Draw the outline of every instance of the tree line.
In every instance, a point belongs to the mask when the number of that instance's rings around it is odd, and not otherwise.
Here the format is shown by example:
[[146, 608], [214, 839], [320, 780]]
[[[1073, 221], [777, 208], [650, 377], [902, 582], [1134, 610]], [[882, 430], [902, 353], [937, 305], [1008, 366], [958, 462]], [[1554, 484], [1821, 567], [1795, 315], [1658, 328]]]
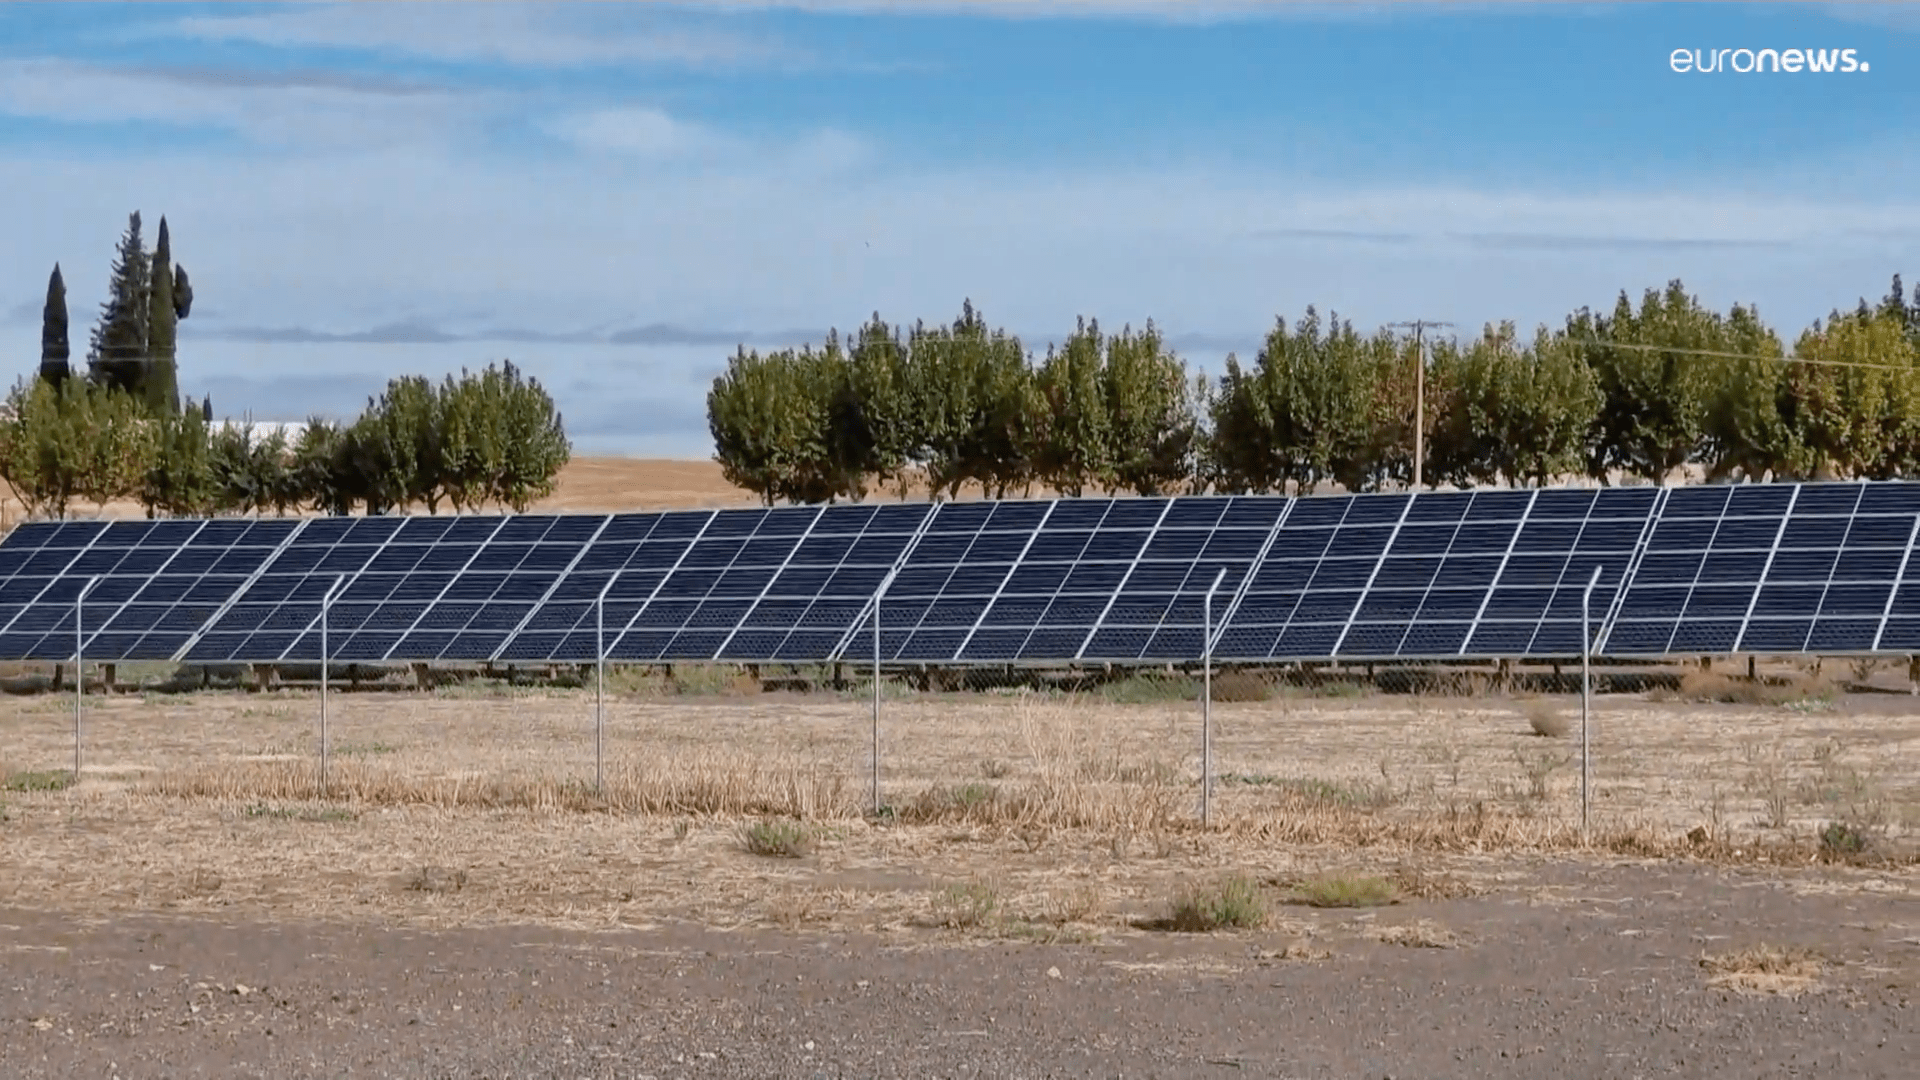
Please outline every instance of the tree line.
[[1380, 491], [1412, 480], [1416, 377], [1424, 374], [1423, 481], [1443, 485], [1540, 485], [1579, 477], [1664, 483], [1677, 467], [1698, 467], [1714, 480], [1761, 481], [1820, 477], [1887, 478], [1920, 472], [1920, 289], [1909, 299], [1897, 274], [1886, 298], [1815, 322], [1788, 345], [1749, 305], [1713, 311], [1676, 280], [1635, 300], [1623, 291], [1610, 310], [1579, 309], [1558, 328], [1538, 327], [1529, 339], [1511, 322], [1488, 326], [1476, 337], [1420, 343], [1388, 328], [1364, 335], [1333, 313], [1278, 319], [1250, 364], [1230, 355], [1217, 379], [1194, 375], [1153, 324], [1111, 335], [1083, 318], [1066, 341], [1037, 358], [968, 303], [952, 325], [892, 327], [877, 314], [845, 341], [832, 332], [822, 345], [762, 353], [739, 348], [708, 393], [707, 412], [717, 460], [729, 481], [773, 503], [854, 500], [918, 476], [934, 498], [951, 497], [970, 482], [996, 498], [1042, 486], [1072, 497], [1088, 491], [1262, 493], [1309, 490], [1328, 481], [1353, 491]]
[[300, 512], [383, 514], [419, 505], [436, 514], [444, 503], [458, 513], [494, 504], [520, 512], [551, 492], [572, 448], [550, 394], [507, 361], [438, 384], [419, 376], [396, 378], [349, 424], [312, 417], [293, 438], [277, 427], [262, 434], [252, 424], [211, 424], [200, 407], [152, 413], [141, 400], [116, 386], [80, 379], [23, 381], [12, 391], [0, 423], [0, 477], [32, 516], [64, 517], [75, 504], [136, 500], [151, 517]]

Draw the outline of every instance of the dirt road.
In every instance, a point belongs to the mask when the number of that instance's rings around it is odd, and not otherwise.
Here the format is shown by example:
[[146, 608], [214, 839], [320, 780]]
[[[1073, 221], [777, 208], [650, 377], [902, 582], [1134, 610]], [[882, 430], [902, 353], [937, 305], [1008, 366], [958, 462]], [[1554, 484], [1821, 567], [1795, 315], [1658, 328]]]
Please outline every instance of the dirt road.
[[[428, 932], [393, 926], [265, 924], [145, 915], [102, 920], [33, 912], [0, 912], [0, 1044], [9, 1077], [1175, 1077], [1910, 1077], [1920, 1038], [1913, 1000], [1920, 979], [1920, 909], [1908, 880], [1557, 862], [1530, 868], [1525, 889], [1361, 912], [1285, 909], [1278, 930], [1222, 935], [1127, 934], [1100, 944], [1060, 946], [919, 936], [879, 938], [661, 927], [594, 934], [504, 927]], [[1810, 947], [1824, 960], [1817, 975], [1754, 976], [1750, 991], [1711, 985], [1700, 957], [1759, 945]]]

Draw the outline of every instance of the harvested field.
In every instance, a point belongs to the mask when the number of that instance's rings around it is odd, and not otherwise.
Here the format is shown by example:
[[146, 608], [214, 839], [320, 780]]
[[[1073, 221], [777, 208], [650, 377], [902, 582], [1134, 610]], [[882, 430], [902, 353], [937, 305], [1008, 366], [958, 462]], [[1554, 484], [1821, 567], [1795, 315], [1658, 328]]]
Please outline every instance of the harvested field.
[[961, 1061], [990, 1075], [1626, 1075], [1768, 1075], [1790, 1057], [1848, 1076], [1897, 1076], [1919, 1048], [1905, 1019], [1920, 977], [1920, 927], [1912, 916], [1920, 723], [1904, 693], [1714, 705], [1609, 694], [1597, 712], [1593, 837], [1580, 836], [1574, 738], [1534, 734], [1552, 699], [1283, 693], [1216, 705], [1214, 829], [1198, 827], [1198, 708], [1167, 693], [887, 693], [881, 733], [884, 811], [869, 808], [869, 692], [762, 693], [737, 674], [690, 670], [671, 680], [618, 670], [606, 711], [605, 788], [595, 790], [591, 694], [479, 682], [418, 693], [382, 689], [330, 694], [328, 786], [321, 792], [314, 691], [126, 693], [86, 699], [82, 780], [71, 784], [72, 697], [38, 693], [0, 695], [0, 941], [13, 985], [0, 1025], [22, 1077], [175, 1075], [191, 1065], [247, 1076], [952, 1075]]
[[[88, 699], [82, 783], [52, 783], [72, 758], [71, 697], [14, 695], [0, 701], [0, 767], [19, 779], [5, 795], [10, 842], [0, 904], [250, 911], [265, 915], [372, 914], [436, 924], [531, 920], [586, 927], [673, 920], [903, 931], [952, 922], [933, 911], [942, 889], [989, 881], [1000, 923], [1087, 935], [1126, 930], [1195, 878], [1235, 871], [1281, 888], [1305, 874], [1341, 869], [1403, 875], [1420, 869], [1494, 884], [1514, 858], [1590, 854], [1798, 865], [1821, 860], [1896, 866], [1911, 859], [1920, 822], [1920, 719], [1885, 695], [1821, 708], [1679, 704], [1616, 694], [1597, 711], [1591, 837], [1580, 834], [1578, 740], [1535, 735], [1540, 700], [1281, 697], [1215, 706], [1213, 829], [1199, 828], [1199, 714], [1191, 701], [1132, 704], [1051, 694], [894, 694], [885, 704], [881, 737], [883, 813], [870, 813], [870, 701], [860, 695], [764, 693], [717, 681], [715, 694], [612, 694], [606, 708], [604, 789], [595, 790], [591, 694], [471, 684], [430, 694], [363, 692], [331, 695], [327, 789], [320, 791], [316, 695], [309, 691], [119, 695]], [[808, 830], [796, 859], [754, 856], [741, 831], [767, 819], [793, 819]], [[458, 871], [459, 887], [405, 888], [396, 883]]]

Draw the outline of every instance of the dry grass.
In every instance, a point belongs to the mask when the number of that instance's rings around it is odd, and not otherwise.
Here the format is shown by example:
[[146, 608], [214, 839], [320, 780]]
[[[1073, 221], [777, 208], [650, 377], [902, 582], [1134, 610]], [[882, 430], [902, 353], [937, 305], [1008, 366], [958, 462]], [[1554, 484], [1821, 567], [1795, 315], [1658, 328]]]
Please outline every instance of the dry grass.
[[1734, 951], [1703, 955], [1698, 962], [1707, 973], [1710, 986], [1750, 994], [1775, 994], [1794, 996], [1816, 989], [1825, 968], [1824, 960], [1819, 954], [1809, 949], [1761, 944]]
[[[888, 702], [882, 723], [884, 815], [869, 819], [867, 702], [831, 695], [621, 697], [607, 704], [605, 789], [595, 790], [590, 696], [537, 690], [497, 699], [368, 692], [336, 695], [330, 724], [336, 755], [320, 798], [312, 693], [110, 696], [88, 702], [86, 768], [78, 786], [7, 792], [7, 845], [0, 849], [0, 905], [218, 908], [303, 916], [366, 915], [428, 921], [540, 920], [599, 927], [666, 918], [886, 929], [927, 925], [934, 900], [950, 882], [992, 881], [1000, 914], [990, 932], [1023, 937], [1092, 933], [1166, 915], [1166, 898], [1230, 869], [1256, 880], [1296, 882], [1324, 865], [1330, 848], [1409, 899], [1467, 894], [1490, 856], [1593, 851], [1631, 857], [1814, 861], [1827, 822], [1874, 822], [1873, 858], [1907, 850], [1920, 757], [1920, 730], [1902, 716], [1850, 716], [1845, 744], [1833, 743], [1833, 719], [1794, 712], [1603, 699], [1607, 737], [1595, 742], [1596, 830], [1586, 846], [1578, 825], [1577, 774], [1555, 765], [1534, 784], [1515, 751], [1548, 752], [1499, 700], [1374, 698], [1215, 706], [1215, 829], [1198, 829], [1198, 720], [1193, 702], [906, 694]], [[55, 774], [71, 754], [70, 718], [0, 697], [0, 775]], [[1772, 793], [1725, 791], [1703, 837], [1702, 793], [1721, 777], [1740, 777], [1743, 740], [1763, 738], [1783, 762]], [[775, 818], [832, 834], [805, 860], [759, 858], [745, 849], [741, 829]], [[459, 891], [408, 889], [408, 875], [441, 865], [470, 875]], [[1787, 800], [1791, 828], [1762, 831], [1774, 796]]]
[[1409, 923], [1370, 927], [1367, 935], [1382, 943], [1417, 948], [1452, 948], [1459, 944], [1458, 934], [1429, 920], [1422, 919]]
[[1571, 722], [1565, 713], [1548, 700], [1536, 698], [1524, 701], [1521, 710], [1534, 734], [1546, 738], [1564, 738], [1571, 732]]
[[1226, 929], [1257, 930], [1267, 919], [1266, 902], [1257, 883], [1243, 875], [1232, 875], [1210, 883], [1182, 886], [1170, 900], [1164, 918], [1146, 923], [1151, 928], [1193, 933], [1203, 933]]
[[1294, 883], [1292, 890], [1293, 902], [1320, 908], [1359, 908], [1389, 905], [1398, 902], [1398, 892], [1393, 883], [1384, 877], [1372, 875], [1331, 874], [1313, 877]]

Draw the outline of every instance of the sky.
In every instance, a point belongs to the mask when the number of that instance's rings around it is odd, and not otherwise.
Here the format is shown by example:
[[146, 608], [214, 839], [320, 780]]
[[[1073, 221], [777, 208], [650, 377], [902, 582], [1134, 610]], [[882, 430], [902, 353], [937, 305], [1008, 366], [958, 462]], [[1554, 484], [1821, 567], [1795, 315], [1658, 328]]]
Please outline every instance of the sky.
[[[1679, 278], [1713, 308], [1749, 303], [1789, 339], [1829, 310], [1884, 295], [1892, 273], [1920, 271], [1920, 4], [1331, 4], [1214, 0], [986, 0], [925, 3], [720, 1], [703, 4], [0, 5], [0, 349], [20, 377], [35, 369], [46, 278], [57, 261], [67, 282], [76, 354], [83, 351], [129, 211], [141, 211], [149, 237], [163, 214], [196, 296], [179, 336], [182, 390], [236, 419], [349, 418], [392, 377], [514, 362], [555, 395], [578, 454], [709, 457], [703, 397], [734, 351], [806, 344], [880, 314], [894, 324], [951, 321], [967, 299], [1039, 354], [1086, 316], [1113, 328], [1153, 321], [1197, 370], [1253, 355], [1274, 319], [1332, 310], [1364, 330], [1403, 319], [1451, 321], [1461, 335], [1506, 318], [1529, 328]], [[1673, 50], [1855, 49], [1855, 72], [1675, 72]]]

